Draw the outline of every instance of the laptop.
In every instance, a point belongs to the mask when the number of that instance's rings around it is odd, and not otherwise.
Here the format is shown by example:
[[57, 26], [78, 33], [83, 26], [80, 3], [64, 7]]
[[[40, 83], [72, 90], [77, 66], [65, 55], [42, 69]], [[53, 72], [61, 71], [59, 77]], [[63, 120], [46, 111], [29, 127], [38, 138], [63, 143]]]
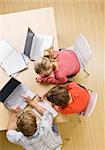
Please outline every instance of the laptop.
[[25, 94], [31, 97], [32, 100], [33, 98], [37, 95], [33, 93], [19, 81], [12, 77], [5, 85], [0, 91], [0, 101], [5, 104], [3, 105], [8, 108], [10, 111], [12, 107], [13, 106], [17, 104], [19, 105], [21, 109], [24, 109], [27, 105], [26, 101], [25, 103], [24, 101], [21, 97], [22, 94]]
[[41, 34], [37, 33], [33, 33], [33, 32], [28, 26], [27, 36], [26, 34], [26, 39], [24, 49], [23, 55], [24, 54], [30, 58], [31, 60], [35, 60], [40, 57], [43, 56], [44, 52], [44, 48], [45, 49], [52, 47], [53, 43], [53, 36], [49, 35]]
[[28, 26], [28, 30], [26, 38], [24, 50], [24, 54], [29, 57], [30, 57], [30, 53], [32, 45], [33, 39], [35, 35], [29, 27]]

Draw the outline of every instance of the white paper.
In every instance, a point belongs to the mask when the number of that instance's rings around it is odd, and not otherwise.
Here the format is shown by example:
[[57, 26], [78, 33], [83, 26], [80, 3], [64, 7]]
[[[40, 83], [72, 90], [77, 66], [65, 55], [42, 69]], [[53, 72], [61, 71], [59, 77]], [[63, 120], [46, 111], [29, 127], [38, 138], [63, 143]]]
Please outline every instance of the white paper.
[[2, 66], [4, 68], [8, 75], [12, 75], [18, 72], [23, 70], [23, 69], [27, 68], [27, 66], [21, 54], [18, 54], [15, 50], [13, 53], [4, 60], [3, 59]]
[[54, 118], [58, 115], [58, 113], [48, 102], [44, 100], [45, 101], [39, 102], [38, 101], [38, 105], [42, 106], [43, 107], [47, 110], [52, 114]]
[[25, 58], [24, 60], [23, 55], [19, 54], [18, 53], [6, 40], [2, 38], [0, 41], [0, 64], [2, 68], [6, 71], [8, 75], [13, 75], [13, 76], [17, 75], [18, 72], [23, 70], [23, 69], [27, 68], [27, 66], [25, 62]]
[[[29, 57], [24, 54], [22, 54], [24, 60], [27, 65], [28, 65], [29, 61]], [[17, 73], [15, 73], [10, 76], [15, 77], [20, 73], [18, 71]]]
[[0, 41], [0, 63], [2, 63], [2, 61], [10, 55], [14, 50], [9, 44], [7, 41], [2, 38]]
[[29, 62], [29, 57], [22, 53], [23, 58], [26, 64], [30, 63]]

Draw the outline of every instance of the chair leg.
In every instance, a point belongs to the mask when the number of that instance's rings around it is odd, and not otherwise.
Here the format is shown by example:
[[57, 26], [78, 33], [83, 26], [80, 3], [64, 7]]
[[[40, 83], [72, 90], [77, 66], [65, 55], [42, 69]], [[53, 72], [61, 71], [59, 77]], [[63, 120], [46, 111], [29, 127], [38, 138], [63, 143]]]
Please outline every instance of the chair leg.
[[78, 123], [76, 123], [73, 125], [73, 129], [74, 128], [82, 122], [79, 116], [81, 115], [79, 114], [75, 114], [78, 121]]
[[69, 138], [64, 138], [63, 141], [69, 141], [71, 139]]
[[90, 75], [84, 68], [83, 70], [87, 75], [88, 77]]

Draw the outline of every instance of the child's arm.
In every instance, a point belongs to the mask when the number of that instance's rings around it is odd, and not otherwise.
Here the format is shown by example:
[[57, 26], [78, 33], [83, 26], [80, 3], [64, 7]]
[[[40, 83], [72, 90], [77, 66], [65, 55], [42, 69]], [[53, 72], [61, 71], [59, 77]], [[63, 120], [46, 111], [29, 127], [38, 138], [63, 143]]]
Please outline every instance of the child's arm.
[[66, 78], [68, 77], [64, 77], [57, 79], [53, 77], [49, 77], [46, 81], [46, 82], [54, 84], [61, 84], [66, 83], [68, 79]]
[[21, 108], [17, 105], [12, 107], [12, 112], [14, 113], [12, 113], [9, 121], [7, 130], [14, 129], [18, 128], [17, 127], [16, 123], [17, 119], [16, 114], [17, 116], [17, 114], [20, 109]]
[[58, 84], [66, 83], [68, 80], [68, 78], [66, 77], [64, 77], [57, 79], [55, 77], [51, 77], [50, 76], [46, 77], [41, 77], [38, 79], [36, 80], [41, 83], [45, 83]]
[[[36, 97], [34, 101], [32, 101], [32, 100], [29, 96], [25, 95], [22, 95], [23, 100], [31, 106], [35, 108], [34, 109], [38, 111], [42, 116], [46, 110], [46, 109], [39, 105], [38, 104], [39, 99], [38, 101], [39, 97]], [[37, 99], [37, 100], [36, 101], [36, 99]]]
[[7, 130], [6, 135], [7, 138], [11, 143], [18, 144], [20, 143], [21, 135], [21, 133], [16, 131], [17, 127], [16, 123], [17, 121], [17, 116], [16, 116], [18, 112], [20, 109], [21, 108], [17, 105], [15, 106], [13, 106], [12, 109], [13, 112], [11, 118], [10, 118]]
[[12, 113], [12, 114], [9, 121], [8, 125], [7, 130], [14, 129], [15, 130], [17, 128], [16, 123], [17, 120], [16, 113]]
[[66, 76], [62, 75], [58, 76], [60, 75], [54, 71], [53, 70], [49, 76], [45, 76], [43, 77], [39, 76], [36, 80], [38, 81], [36, 82], [45, 83], [58, 84], [66, 83], [68, 80], [68, 78]]

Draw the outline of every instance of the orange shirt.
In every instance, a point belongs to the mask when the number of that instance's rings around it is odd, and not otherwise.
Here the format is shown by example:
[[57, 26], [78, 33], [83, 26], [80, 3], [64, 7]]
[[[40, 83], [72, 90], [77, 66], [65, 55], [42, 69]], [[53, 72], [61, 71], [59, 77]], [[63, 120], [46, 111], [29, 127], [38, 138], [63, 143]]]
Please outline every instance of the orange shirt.
[[89, 95], [88, 91], [84, 88], [80, 87], [77, 83], [73, 82], [72, 82], [68, 84], [67, 87], [67, 91], [71, 94], [72, 100], [72, 102], [70, 103], [65, 107], [64, 108], [58, 107], [58, 111], [64, 114], [68, 114], [79, 113], [85, 110], [87, 106], [89, 99]]

